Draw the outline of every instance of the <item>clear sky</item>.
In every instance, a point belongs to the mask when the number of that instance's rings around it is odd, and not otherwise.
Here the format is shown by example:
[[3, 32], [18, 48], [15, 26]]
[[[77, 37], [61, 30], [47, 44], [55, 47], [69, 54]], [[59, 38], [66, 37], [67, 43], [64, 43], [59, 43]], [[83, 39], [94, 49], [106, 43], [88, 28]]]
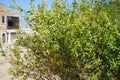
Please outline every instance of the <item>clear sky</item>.
[[[16, 0], [17, 2], [17, 4], [21, 5], [23, 8], [28, 9], [30, 8], [29, 4], [29, 0]], [[0, 3], [6, 4], [7, 8], [7, 10], [10, 10], [9, 7], [10, 4], [13, 4], [12, 0], [0, 0]], [[54, 0], [46, 0], [48, 8], [50, 8], [52, 3]], [[22, 21], [23, 27], [27, 27], [27, 25], [25, 21], [24, 19], [23, 21], [23, 18], [24, 14], [21, 14]], [[43, 3], [42, 2], [42, 0], [34, 0], [34, 3], [35, 5]], [[71, 0], [66, 0], [71, 3], [73, 1]]]

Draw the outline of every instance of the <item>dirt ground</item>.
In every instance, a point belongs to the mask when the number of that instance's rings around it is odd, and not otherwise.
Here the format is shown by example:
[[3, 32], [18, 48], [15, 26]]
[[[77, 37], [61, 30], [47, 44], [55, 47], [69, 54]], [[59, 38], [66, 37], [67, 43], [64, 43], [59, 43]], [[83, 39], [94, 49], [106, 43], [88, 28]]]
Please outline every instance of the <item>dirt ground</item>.
[[11, 65], [10, 65], [8, 60], [7, 57], [8, 56], [2, 56], [1, 54], [3, 53], [0, 53], [0, 76], [0, 80], [10, 80], [11, 79], [11, 75], [9, 73], [9, 71], [8, 71]]

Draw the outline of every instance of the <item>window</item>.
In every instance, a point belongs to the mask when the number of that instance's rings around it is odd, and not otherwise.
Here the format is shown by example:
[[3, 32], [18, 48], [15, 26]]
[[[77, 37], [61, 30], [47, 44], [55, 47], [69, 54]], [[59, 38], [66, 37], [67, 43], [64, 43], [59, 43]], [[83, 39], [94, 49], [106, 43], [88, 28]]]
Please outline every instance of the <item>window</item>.
[[19, 27], [19, 17], [9, 16], [7, 16], [7, 29], [18, 29]]
[[5, 21], [4, 16], [2, 16], [2, 23], [6, 22]]

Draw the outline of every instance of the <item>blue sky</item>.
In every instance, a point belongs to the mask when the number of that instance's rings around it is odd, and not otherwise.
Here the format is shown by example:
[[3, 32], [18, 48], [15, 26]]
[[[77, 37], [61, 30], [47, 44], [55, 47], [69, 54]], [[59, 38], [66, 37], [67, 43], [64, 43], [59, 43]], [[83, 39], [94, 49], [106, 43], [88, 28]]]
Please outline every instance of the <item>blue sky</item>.
[[[16, 0], [17, 2], [17, 4], [21, 5], [23, 8], [28, 9], [30, 8], [29, 4], [29, 0]], [[13, 4], [12, 0], [0, 0], [0, 3], [6, 4], [7, 8], [7, 10], [10, 10], [9, 7], [10, 4]], [[22, 12], [21, 16], [23, 27], [26, 27], [27, 25], [24, 19], [23, 18], [24, 14]], [[46, 0], [48, 8], [50, 8], [53, 1], [54, 0]], [[42, 0], [34, 0], [34, 3], [35, 5], [43, 3], [42, 2]], [[71, 0], [66, 0], [71, 3], [73, 1]]]

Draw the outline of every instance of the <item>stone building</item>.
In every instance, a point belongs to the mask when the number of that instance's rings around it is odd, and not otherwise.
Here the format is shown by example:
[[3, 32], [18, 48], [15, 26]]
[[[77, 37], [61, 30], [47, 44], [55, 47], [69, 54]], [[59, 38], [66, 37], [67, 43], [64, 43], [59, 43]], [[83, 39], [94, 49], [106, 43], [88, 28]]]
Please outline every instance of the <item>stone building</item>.
[[1, 4], [0, 2], [0, 40], [2, 45], [10, 44], [15, 40], [16, 36], [16, 34], [17, 30], [21, 28], [21, 24], [20, 17], [19, 13], [15, 12], [10, 12], [6, 10], [6, 5], [5, 4]]

